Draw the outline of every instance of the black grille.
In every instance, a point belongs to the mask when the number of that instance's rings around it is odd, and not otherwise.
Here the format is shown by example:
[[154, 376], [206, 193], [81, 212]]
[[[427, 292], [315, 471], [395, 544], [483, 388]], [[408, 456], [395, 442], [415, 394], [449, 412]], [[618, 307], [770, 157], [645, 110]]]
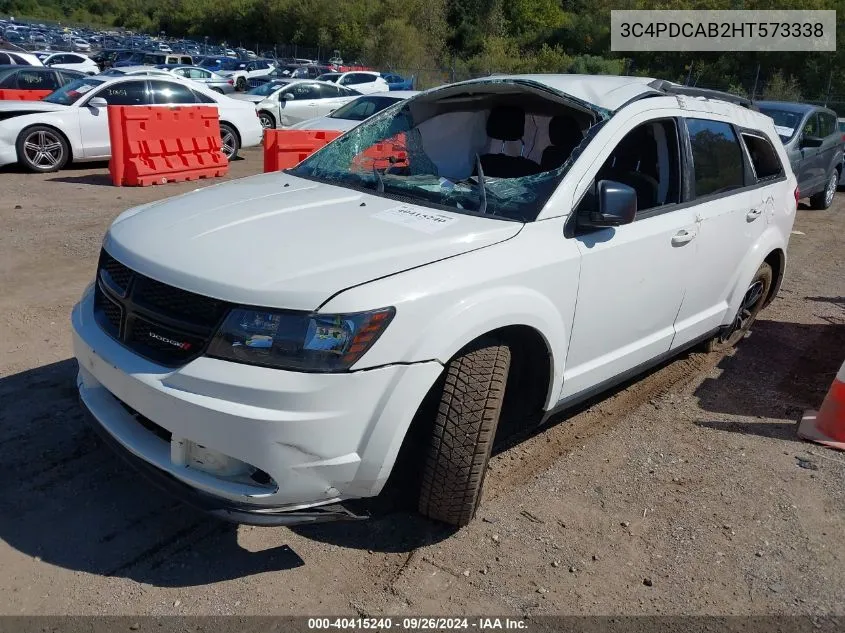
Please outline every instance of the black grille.
[[110, 279], [113, 285], [123, 293], [125, 291], [132, 276], [132, 271], [128, 268], [113, 258], [103, 250], [101, 254], [100, 266], [100, 270], [106, 273]]
[[133, 271], [113, 258], [104, 249], [101, 254], [95, 293], [95, 318], [104, 331], [140, 355], [163, 365], [172, 366], [183, 365], [201, 354], [232, 305], [226, 302], [200, 295], [164, 284]]

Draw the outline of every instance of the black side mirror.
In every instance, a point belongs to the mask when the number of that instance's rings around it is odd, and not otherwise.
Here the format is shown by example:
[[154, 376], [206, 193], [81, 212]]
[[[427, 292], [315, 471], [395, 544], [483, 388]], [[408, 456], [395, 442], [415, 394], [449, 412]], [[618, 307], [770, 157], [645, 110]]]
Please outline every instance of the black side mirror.
[[599, 228], [617, 226], [632, 223], [635, 218], [637, 210], [637, 198], [636, 191], [631, 187], [625, 184], [610, 180], [600, 180], [597, 185], [596, 209], [590, 211], [578, 220], [581, 226]]
[[815, 136], [805, 135], [801, 138], [800, 147], [820, 147], [823, 143], [823, 138]]

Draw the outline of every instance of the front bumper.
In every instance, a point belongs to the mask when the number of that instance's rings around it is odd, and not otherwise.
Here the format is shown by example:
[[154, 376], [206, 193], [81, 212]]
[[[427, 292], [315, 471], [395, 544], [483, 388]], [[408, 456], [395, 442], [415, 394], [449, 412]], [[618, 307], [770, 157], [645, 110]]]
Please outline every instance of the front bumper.
[[[421, 401], [443, 369], [438, 362], [391, 366], [341, 374], [310, 374], [257, 367], [202, 357], [174, 371], [145, 360], [106, 335], [94, 321], [92, 295], [89, 291], [74, 309], [72, 315], [74, 352], [79, 364], [78, 386], [81, 402], [111, 443], [160, 483], [187, 501], [231, 521], [267, 525], [352, 517], [338, 505], [341, 501], [378, 495], [387, 480], [407, 429]], [[259, 479], [212, 468], [214, 458], [201, 464], [184, 459], [187, 445], [256, 469], [263, 476]]]

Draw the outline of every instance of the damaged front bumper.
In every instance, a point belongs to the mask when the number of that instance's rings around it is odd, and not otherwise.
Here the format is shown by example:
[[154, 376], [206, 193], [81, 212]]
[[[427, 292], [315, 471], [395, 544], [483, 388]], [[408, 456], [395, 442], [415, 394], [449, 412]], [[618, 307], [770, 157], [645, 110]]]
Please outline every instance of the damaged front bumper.
[[333, 374], [298, 373], [201, 357], [177, 369], [160, 366], [133, 353], [103, 332], [94, 320], [92, 293], [86, 294], [72, 313], [74, 353], [80, 366], [77, 381], [80, 401], [108, 442], [154, 480], [186, 501], [229, 521], [263, 525], [280, 525], [361, 517], [341, 505], [352, 500], [377, 496], [387, 480], [409, 424], [424, 397], [443, 369], [436, 361]]

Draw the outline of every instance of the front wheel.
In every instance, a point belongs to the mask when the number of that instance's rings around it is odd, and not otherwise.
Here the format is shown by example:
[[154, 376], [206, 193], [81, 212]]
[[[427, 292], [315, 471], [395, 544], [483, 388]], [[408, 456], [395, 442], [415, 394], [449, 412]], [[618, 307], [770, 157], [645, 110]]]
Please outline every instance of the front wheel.
[[462, 352], [448, 364], [439, 404], [423, 470], [421, 491], [418, 508], [420, 513], [427, 517], [460, 527], [468, 524], [474, 516], [480, 501], [483, 483], [502, 407], [511, 361], [510, 349], [493, 340], [483, 340]]
[[758, 270], [744, 295], [737, 314], [732, 323], [719, 335], [706, 343], [705, 348], [707, 352], [723, 352], [733, 347], [746, 336], [765, 302], [773, 283], [773, 272], [771, 266], [764, 262]]
[[237, 132], [227, 123], [220, 123], [221, 143], [221, 150], [225, 157], [231, 161], [237, 156], [239, 149], [239, 142]]
[[818, 210], [824, 210], [829, 208], [833, 201], [839, 182], [839, 172], [834, 168], [829, 177], [824, 190], [810, 197], [811, 208]]
[[54, 172], [60, 169], [68, 162], [70, 155], [69, 146], [63, 135], [53, 128], [46, 126], [33, 126], [22, 131], [18, 137], [16, 144], [17, 155], [19, 162], [32, 171], [42, 173]]
[[276, 125], [275, 118], [269, 113], [265, 111], [259, 111], [259, 121], [263, 129], [275, 129]]

